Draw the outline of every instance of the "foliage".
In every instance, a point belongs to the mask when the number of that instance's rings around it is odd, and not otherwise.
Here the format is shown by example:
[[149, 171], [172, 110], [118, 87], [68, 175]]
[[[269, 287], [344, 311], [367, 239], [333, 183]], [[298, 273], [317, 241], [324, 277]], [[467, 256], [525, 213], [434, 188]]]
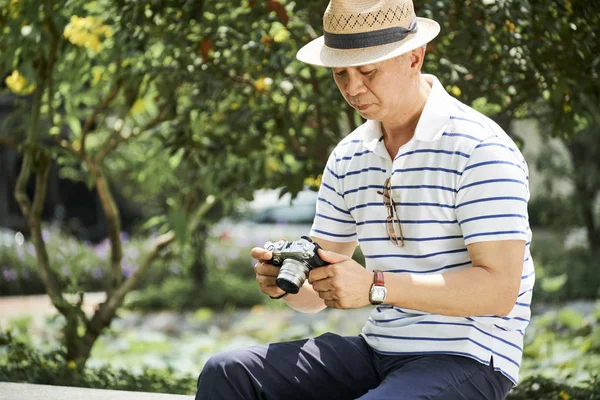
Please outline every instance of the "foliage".
[[536, 276], [536, 286], [534, 290], [533, 304], [545, 303], [558, 304], [579, 299], [597, 299], [600, 295], [600, 278], [597, 273], [597, 269], [599, 256], [598, 251], [588, 249], [584, 244], [571, 248], [565, 248], [560, 239], [563, 235], [555, 235], [550, 239], [536, 238], [535, 231], [532, 246], [532, 252], [535, 258]]
[[[596, 249], [600, 247], [600, 215], [594, 205], [600, 194], [600, 84], [599, 76], [600, 56], [600, 17], [597, 11], [598, 1], [576, 2], [565, 0], [551, 2], [535, 0], [490, 0], [479, 2], [448, 1], [433, 2], [423, 6], [423, 11], [442, 23], [442, 36], [433, 43], [426, 68], [437, 73], [452, 92], [462, 100], [489, 115], [510, 133], [510, 121], [519, 118], [531, 117], [540, 121], [540, 132], [547, 137], [553, 136], [559, 139], [567, 149], [567, 168], [562, 168], [562, 174], [548, 163], [551, 154], [543, 152], [540, 159], [541, 166], [551, 179], [564, 178], [572, 183], [574, 190], [569, 197], [576, 211], [576, 216], [587, 228], [589, 245]], [[552, 191], [541, 196], [555, 195]]]
[[[74, 294], [79, 291], [94, 292], [106, 290], [107, 280], [110, 275], [107, 260], [110, 254], [110, 245], [107, 239], [97, 244], [81, 242], [69, 235], [64, 234], [55, 226], [48, 226], [41, 231], [47, 246], [51, 262], [58, 269], [61, 291]], [[17, 241], [13, 235], [5, 234], [0, 239], [0, 295], [45, 294], [45, 288], [40, 275], [33, 243], [29, 240]], [[153, 237], [143, 239], [122, 233], [123, 250], [122, 269], [124, 279], [128, 278], [136, 271], [141, 256], [151, 248]], [[156, 265], [138, 280], [136, 288], [140, 288], [163, 281], [167, 276], [175, 276], [187, 273], [192, 260], [181, 257], [164, 260], [160, 265]]]
[[571, 386], [559, 383], [551, 379], [540, 377], [533, 377], [525, 380], [511, 390], [507, 398], [510, 400], [533, 400], [537, 399], [552, 400], [595, 400], [600, 399], [600, 380], [596, 378], [584, 386]]
[[248, 308], [264, 302], [269, 298], [261, 293], [257, 286], [254, 278], [248, 279], [242, 279], [238, 276], [229, 274], [223, 271], [214, 271], [209, 274], [200, 287], [188, 278], [182, 277], [172, 277], [167, 279], [161, 284], [154, 285], [132, 295], [127, 302], [128, 308], [146, 312], [156, 310], [192, 310], [204, 307], [208, 307], [215, 310], [238, 308]]
[[600, 307], [597, 306], [595, 310], [590, 310], [581, 305], [574, 304], [558, 308], [554, 308], [532, 319], [532, 322], [526, 331], [521, 376], [526, 377], [533, 375], [538, 375], [561, 382], [569, 381], [574, 382], [580, 382], [594, 378], [595, 371], [600, 370]]
[[[191, 2], [174, 0], [141, 2], [99, 0], [62, 2], [31, 0], [0, 0], [0, 71], [10, 92], [22, 96], [13, 119], [20, 122], [5, 143], [15, 143], [24, 157], [15, 195], [30, 228], [45, 286], [56, 307], [67, 317], [65, 338], [70, 357], [84, 363], [98, 334], [108, 327], [127, 293], [135, 287], [152, 262], [169, 252], [177, 257], [192, 253], [202, 265], [202, 244], [211, 221], [209, 210], [219, 203], [226, 211], [237, 198], [250, 198], [255, 188], [269, 187], [298, 192], [306, 181], [316, 185], [330, 148], [361, 121], [339, 95], [327, 70], [306, 66], [293, 59], [299, 47], [318, 35], [326, 0], [292, 1]], [[552, 125], [551, 131], [567, 143], [572, 158], [577, 208], [587, 228], [591, 247], [598, 247], [597, 216], [592, 205], [599, 191], [597, 145], [598, 134], [598, 37], [599, 17], [593, 2], [492, 0], [467, 3], [456, 0], [417, 4], [418, 13], [442, 22], [442, 35], [430, 47], [425, 69], [438, 75], [452, 93], [493, 117], [507, 129], [512, 119], [532, 115]], [[58, 163], [61, 176], [83, 181], [98, 191], [109, 228], [110, 276], [107, 285], [109, 299], [88, 322], [79, 305], [67, 302], [60, 294], [60, 267], [47, 252], [39, 223], [50, 164]], [[142, 230], [161, 234], [131, 277], [123, 279], [123, 245], [120, 235], [120, 215], [108, 182], [121, 182], [124, 195], [142, 204], [149, 217]], [[35, 175], [35, 194], [31, 200], [25, 187]]]
[[43, 353], [35, 350], [29, 345], [23, 341], [13, 337], [10, 332], [0, 334], [0, 347], [4, 350], [0, 356], [0, 381], [17, 382], [104, 389], [137, 391], [178, 394], [190, 394], [195, 392], [195, 380], [190, 377], [181, 377], [168, 370], [145, 369], [142, 374], [136, 375], [125, 369], [117, 369], [107, 366], [91, 370], [79, 370], [74, 362], [66, 362], [66, 353], [64, 349], [59, 349]]
[[[17, 382], [93, 388], [193, 395], [195, 390], [196, 377], [188, 376], [179, 376], [168, 370], [145, 369], [142, 374], [136, 375], [125, 369], [116, 369], [108, 366], [82, 371], [78, 370], [73, 362], [66, 364], [62, 350], [55, 350], [43, 353], [35, 350], [25, 342], [15, 338], [9, 333], [0, 334], [0, 370], [0, 381]], [[582, 385], [574, 386], [557, 382], [547, 378], [536, 376], [525, 379], [511, 391], [507, 399], [514, 400], [593, 400], [600, 399], [600, 381], [596, 378]]]

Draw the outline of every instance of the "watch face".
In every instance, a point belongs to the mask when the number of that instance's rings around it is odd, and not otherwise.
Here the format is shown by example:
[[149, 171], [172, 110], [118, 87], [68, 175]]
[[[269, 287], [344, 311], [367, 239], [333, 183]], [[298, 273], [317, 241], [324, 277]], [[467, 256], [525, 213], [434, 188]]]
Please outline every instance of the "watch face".
[[372, 302], [382, 302], [385, 300], [387, 293], [386, 287], [384, 286], [377, 286], [373, 285], [371, 289], [370, 296], [371, 303]]

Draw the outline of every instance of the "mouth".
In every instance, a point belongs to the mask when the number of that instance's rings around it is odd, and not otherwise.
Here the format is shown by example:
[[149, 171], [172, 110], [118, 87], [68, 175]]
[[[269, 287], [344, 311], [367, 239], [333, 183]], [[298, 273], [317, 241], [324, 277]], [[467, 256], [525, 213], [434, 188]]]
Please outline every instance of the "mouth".
[[365, 104], [363, 105], [355, 105], [355, 108], [359, 110], [359, 111], [363, 111], [367, 109], [372, 105], [370, 104]]

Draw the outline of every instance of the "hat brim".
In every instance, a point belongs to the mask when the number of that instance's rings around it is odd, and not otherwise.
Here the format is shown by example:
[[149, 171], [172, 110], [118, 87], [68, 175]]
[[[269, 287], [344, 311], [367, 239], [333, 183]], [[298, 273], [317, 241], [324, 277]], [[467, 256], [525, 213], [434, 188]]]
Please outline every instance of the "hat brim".
[[303, 62], [317, 66], [332, 67], [348, 67], [357, 66], [379, 62], [401, 55], [426, 44], [436, 37], [440, 31], [440, 26], [436, 21], [425, 18], [417, 18], [418, 29], [416, 33], [410, 35], [402, 41], [376, 46], [357, 49], [339, 49], [331, 48], [325, 45], [323, 36], [313, 40], [301, 48], [296, 55], [297, 59]]

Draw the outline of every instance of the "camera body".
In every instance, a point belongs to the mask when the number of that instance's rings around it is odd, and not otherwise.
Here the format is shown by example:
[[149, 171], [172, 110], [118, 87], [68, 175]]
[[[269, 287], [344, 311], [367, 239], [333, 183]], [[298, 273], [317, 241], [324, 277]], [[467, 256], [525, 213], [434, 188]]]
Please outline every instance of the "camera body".
[[328, 264], [320, 258], [317, 252], [320, 246], [312, 241], [309, 237], [303, 236], [299, 240], [290, 242], [283, 240], [274, 243], [269, 241], [265, 243], [264, 248], [272, 253], [272, 259], [269, 261], [274, 265], [280, 267], [280, 271], [277, 277], [276, 282], [277, 286], [287, 293], [296, 294], [300, 289], [308, 277], [310, 270]]

